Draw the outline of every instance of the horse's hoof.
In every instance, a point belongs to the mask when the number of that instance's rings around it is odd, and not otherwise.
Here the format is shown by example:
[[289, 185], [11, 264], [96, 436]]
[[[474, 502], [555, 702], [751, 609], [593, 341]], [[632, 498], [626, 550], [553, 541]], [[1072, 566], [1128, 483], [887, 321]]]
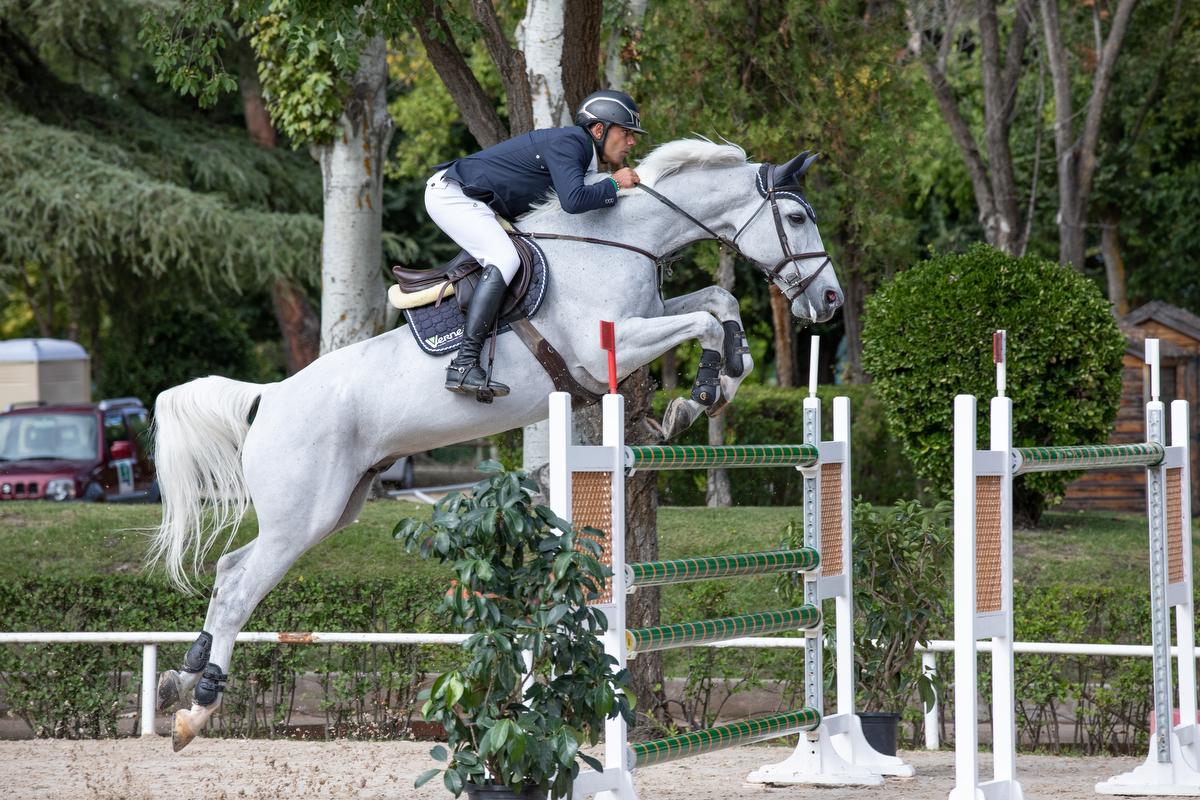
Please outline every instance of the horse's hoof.
[[193, 740], [199, 732], [198, 727], [194, 725], [190, 717], [190, 712], [185, 710], [178, 710], [175, 715], [172, 730], [172, 743], [174, 752], [178, 752]]
[[664, 415], [662, 425], [664, 433], [664, 441], [670, 440], [693, 424], [704, 409], [700, 404], [685, 398], [675, 398], [669, 404]]
[[157, 692], [157, 711], [164, 711], [179, 703], [182, 695], [182, 687], [179, 673], [175, 670], [166, 670], [159, 677]]

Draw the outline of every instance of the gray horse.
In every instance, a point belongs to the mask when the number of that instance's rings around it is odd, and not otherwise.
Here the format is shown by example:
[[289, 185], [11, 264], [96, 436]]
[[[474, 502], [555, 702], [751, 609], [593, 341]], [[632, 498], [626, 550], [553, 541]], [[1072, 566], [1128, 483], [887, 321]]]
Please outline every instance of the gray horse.
[[[219, 704], [236, 636], [260, 601], [306, 550], [355, 520], [369, 492], [374, 472], [401, 457], [544, 420], [552, 381], [514, 335], [497, 340], [496, 366], [513, 389], [490, 405], [442, 390], [447, 357], [423, 355], [408, 330], [400, 328], [325, 355], [283, 382], [261, 386], [217, 377], [200, 378], [160, 394], [156, 406], [156, 454], [164, 514], [151, 549], [151, 561], [163, 561], [172, 580], [184, 589], [221, 533], [231, 536], [251, 500], [261, 528], [257, 539], [220, 557], [203, 631], [187, 654], [183, 668], [160, 676], [159, 701], [163, 708], [191, 699], [191, 706], [176, 713], [172, 738], [177, 751], [193, 739]], [[520, 221], [523, 230], [606, 239], [664, 255], [699, 239], [718, 238], [758, 265], [788, 297], [795, 317], [825, 322], [842, 303], [842, 293], [823, 247], [813, 212], [796, 184], [813, 159], [804, 154], [781, 166], [750, 164], [740, 146], [682, 139], [659, 146], [637, 168], [648, 191], [628, 190], [614, 208], [578, 216], [564, 213], [553, 198]], [[736, 346], [742, 330], [737, 299], [717, 286], [664, 301], [652, 261], [631, 250], [549, 239], [543, 245], [553, 273], [544, 303], [533, 323], [562, 355], [576, 380], [598, 394], [606, 390], [607, 353], [598, 346], [599, 321], [614, 320], [621, 378], [689, 339], [699, 339], [718, 398], [676, 399], [663, 421], [667, 437], [732, 400], [753, 361]]]

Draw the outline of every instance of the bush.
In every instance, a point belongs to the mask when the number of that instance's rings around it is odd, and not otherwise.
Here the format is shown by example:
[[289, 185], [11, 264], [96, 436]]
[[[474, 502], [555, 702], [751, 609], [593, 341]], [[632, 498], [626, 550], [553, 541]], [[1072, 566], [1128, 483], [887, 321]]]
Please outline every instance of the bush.
[[[892, 438], [881, 405], [868, 385], [819, 386], [818, 390], [822, 403], [822, 439], [832, 436], [832, 400], [843, 394], [851, 400], [852, 488], [855, 495], [869, 498], [874, 502], [887, 503], [916, 494], [916, 475], [896, 440]], [[808, 390], [744, 385], [725, 412], [726, 423], [725, 444], [792, 444], [802, 441], [803, 400]], [[735, 506], [801, 505], [802, 475], [797, 471], [777, 468], [739, 469], [731, 471], [732, 500]], [[659, 472], [660, 504], [676, 506], [704, 506], [707, 471], [687, 470]], [[707, 424], [701, 418], [673, 443], [697, 445], [708, 444]], [[655, 413], [660, 415], [672, 397], [684, 395], [686, 391], [657, 393], [654, 402]]]
[[[225, 701], [207, 732], [222, 736], [279, 735], [289, 722], [298, 678], [313, 672], [322, 677], [322, 706], [330, 734], [366, 737], [408, 736], [408, 724], [417, 708], [417, 690], [424, 671], [457, 659], [457, 654], [416, 645], [329, 645], [241, 644], [236, 647]], [[117, 736], [120, 715], [136, 702], [141, 661], [141, 645], [9, 645], [0, 647], [0, 685], [11, 714], [26, 721], [38, 737], [87, 738]], [[209, 591], [186, 597], [160, 580], [131, 575], [110, 575], [84, 579], [47, 577], [0, 584], [0, 631], [197, 631], [203, 619]], [[448, 625], [434, 610], [442, 582], [430, 579], [298, 579], [286, 580], [268, 594], [250, 619], [248, 630], [305, 631], [443, 631]], [[158, 661], [160, 669], [178, 666], [189, 644], [160, 645]]]
[[[952, 437], [953, 397], [961, 392], [983, 398], [994, 396], [994, 367], [991, 356], [991, 336], [996, 329], [1008, 330], [1008, 392], [1014, 404], [1014, 446], [1048, 446], [1107, 442], [1121, 392], [1121, 363], [1125, 342], [1113, 319], [1110, 306], [1094, 283], [1068, 268], [1035, 257], [1013, 258], [985, 245], [976, 245], [964, 254], [942, 254], [899, 275], [866, 301], [863, 364], [874, 377], [876, 395], [884, 407], [887, 423], [922, 478], [929, 480], [935, 493], [944, 496], [951, 492], [953, 469]], [[1035, 523], [1048, 503], [1059, 501], [1074, 473], [1046, 473], [1023, 476], [1014, 487], [1014, 509], [1019, 518]], [[986, 418], [986, 399], [981, 405], [981, 419]]]

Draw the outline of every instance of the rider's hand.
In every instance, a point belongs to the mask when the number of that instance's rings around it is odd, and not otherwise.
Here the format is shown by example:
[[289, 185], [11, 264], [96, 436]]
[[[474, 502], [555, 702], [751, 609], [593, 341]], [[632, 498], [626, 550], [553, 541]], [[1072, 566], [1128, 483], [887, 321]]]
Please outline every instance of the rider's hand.
[[622, 189], [630, 189], [640, 182], [640, 178], [636, 172], [631, 168], [626, 167], [619, 170], [612, 174], [612, 177]]

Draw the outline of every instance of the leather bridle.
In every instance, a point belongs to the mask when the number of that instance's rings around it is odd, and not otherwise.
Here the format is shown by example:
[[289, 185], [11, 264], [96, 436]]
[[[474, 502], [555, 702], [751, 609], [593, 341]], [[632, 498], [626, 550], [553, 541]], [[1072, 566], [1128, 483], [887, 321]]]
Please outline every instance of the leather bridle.
[[[830, 259], [826, 251], [791, 253], [776, 195], [783, 194], [798, 198], [797, 187], [776, 185], [776, 165], [762, 164], [757, 180], [763, 200], [732, 238], [722, 235], [660, 193], [644, 184], [638, 184], [637, 188], [641, 189], [706, 232], [710, 237], [753, 263], [758, 263], [738, 246], [737, 241], [766, 206], [770, 205], [783, 256], [770, 267], [758, 266], [769, 281], [780, 280], [787, 286], [781, 290], [790, 303], [801, 296], [829, 264]], [[568, 240], [621, 248], [643, 255], [660, 267], [677, 257], [677, 250], [658, 256], [644, 249], [625, 243], [589, 237], [563, 234], [520, 232], [533, 238]], [[823, 257], [821, 264], [807, 278], [803, 275], [798, 262]], [[815, 224], [815, 216], [806, 201], [799, 199], [807, 214]], [[791, 274], [783, 274], [787, 264], [796, 264]]]

